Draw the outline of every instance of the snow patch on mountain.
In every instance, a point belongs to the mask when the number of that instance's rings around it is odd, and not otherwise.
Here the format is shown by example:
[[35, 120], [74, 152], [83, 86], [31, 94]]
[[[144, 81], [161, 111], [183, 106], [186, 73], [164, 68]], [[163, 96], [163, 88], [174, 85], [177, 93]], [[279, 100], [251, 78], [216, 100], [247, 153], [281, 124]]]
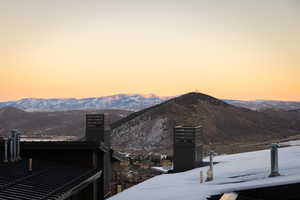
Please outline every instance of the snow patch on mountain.
[[[26, 98], [15, 101], [0, 102], [0, 107], [10, 106], [25, 110], [26, 111], [57, 111], [76, 110], [99, 109], [120, 109], [124, 110], [137, 111], [161, 103], [176, 96], [160, 96], [153, 94], [127, 94], [123, 93], [109, 96], [96, 97], [88, 98], [82, 98], [78, 99], [74, 98], [51, 98], [47, 99], [39, 98]], [[224, 101], [235, 106], [247, 108], [253, 110], [276, 109], [289, 110], [293, 110], [300, 109], [300, 102], [294, 101], [282, 101], [260, 100], [247, 101], [239, 100], [234, 100], [224, 99]]]
[[119, 109], [135, 111], [143, 109], [160, 103], [172, 97], [160, 97], [156, 95], [152, 94], [147, 95], [135, 94], [118, 94], [116, 95], [99, 97], [87, 98], [75, 99], [77, 98], [52, 98], [48, 99], [36, 98], [26, 98], [15, 101], [0, 102], [0, 107], [10, 106], [14, 107], [28, 111], [54, 111], [75, 110], [98, 109]]

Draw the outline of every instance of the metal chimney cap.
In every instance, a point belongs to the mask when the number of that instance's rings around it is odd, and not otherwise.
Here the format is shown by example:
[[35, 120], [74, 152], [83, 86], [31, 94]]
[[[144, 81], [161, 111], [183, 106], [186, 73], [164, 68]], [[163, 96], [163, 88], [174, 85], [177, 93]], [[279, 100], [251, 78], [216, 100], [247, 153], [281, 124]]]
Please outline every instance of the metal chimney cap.
[[279, 148], [281, 146], [277, 143], [272, 143], [270, 146], [273, 148]]
[[19, 133], [18, 129], [12, 129], [11, 132], [14, 133]]
[[213, 151], [209, 151], [208, 154], [213, 156], [217, 156], [218, 154], [217, 153]]

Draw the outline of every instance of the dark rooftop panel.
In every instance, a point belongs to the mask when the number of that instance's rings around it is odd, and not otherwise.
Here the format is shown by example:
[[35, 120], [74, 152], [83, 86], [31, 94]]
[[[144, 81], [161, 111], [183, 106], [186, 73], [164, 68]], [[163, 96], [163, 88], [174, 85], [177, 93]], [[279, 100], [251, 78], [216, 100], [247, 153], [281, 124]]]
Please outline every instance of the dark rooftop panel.
[[27, 164], [25, 160], [12, 164], [0, 164], [0, 199], [6, 200], [22, 199], [26, 200], [61, 199], [60, 197], [65, 197], [69, 195], [71, 189], [73, 190], [79, 187], [82, 183], [86, 183], [87, 181], [91, 181], [99, 177], [101, 173], [95, 169], [83, 168], [65, 165], [60, 164], [46, 161], [36, 161], [35, 164], [34, 170], [30, 172], [26, 168]]

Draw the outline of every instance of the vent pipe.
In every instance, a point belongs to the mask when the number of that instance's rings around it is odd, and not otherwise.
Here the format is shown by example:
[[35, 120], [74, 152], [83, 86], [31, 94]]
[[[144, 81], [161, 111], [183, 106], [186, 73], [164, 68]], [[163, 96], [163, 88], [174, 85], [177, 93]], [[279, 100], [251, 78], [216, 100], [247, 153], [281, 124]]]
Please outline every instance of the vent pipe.
[[4, 138], [4, 163], [8, 163], [8, 139], [6, 138]]
[[216, 154], [214, 152], [210, 151], [209, 153], [209, 157], [210, 165], [209, 170], [207, 172], [207, 177], [206, 181], [212, 181], [213, 179], [213, 156]]
[[17, 138], [17, 160], [21, 160], [20, 151], [20, 145], [21, 135], [18, 131]]
[[17, 130], [12, 130], [13, 145], [13, 159], [15, 163], [17, 160]]
[[11, 132], [11, 136], [8, 136], [10, 137], [4, 139], [4, 161], [5, 163], [10, 162], [15, 162], [19, 160], [21, 160], [20, 153], [20, 134], [18, 130], [14, 129]]
[[9, 150], [10, 148], [9, 156], [9, 160], [10, 162], [14, 162], [13, 155], [13, 139], [11, 135], [8, 140], [9, 142]]
[[28, 167], [28, 171], [30, 171], [31, 173], [33, 165], [33, 161], [32, 158], [29, 158]]
[[278, 149], [279, 145], [277, 144], [272, 144], [271, 147], [271, 172], [269, 176], [270, 177], [280, 176], [279, 172], [278, 163]]

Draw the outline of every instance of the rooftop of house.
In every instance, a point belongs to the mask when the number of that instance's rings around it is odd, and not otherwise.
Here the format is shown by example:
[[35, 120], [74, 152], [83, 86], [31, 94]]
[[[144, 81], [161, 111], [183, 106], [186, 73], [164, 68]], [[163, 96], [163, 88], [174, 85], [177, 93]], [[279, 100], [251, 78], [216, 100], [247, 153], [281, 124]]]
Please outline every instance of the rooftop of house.
[[25, 141], [27, 142], [23, 141], [25, 142], [21, 142], [21, 148], [30, 149], [99, 149], [105, 152], [109, 151], [110, 149], [109, 147], [102, 142], [92, 141]]
[[[103, 152], [107, 152], [111, 149], [109, 147], [102, 142], [92, 141], [56, 141], [52, 140], [50, 141], [46, 140], [36, 141], [22, 141], [21, 139], [20, 146], [21, 144], [21, 149], [99, 149], [103, 151]], [[0, 147], [3, 148], [4, 144], [3, 140], [0, 140]]]
[[46, 161], [33, 160], [31, 172], [28, 159], [24, 159], [20, 161], [12, 163], [0, 163], [0, 199], [6, 200], [21, 199], [39, 200], [64, 199], [69, 196], [81, 186], [93, 181], [101, 176], [101, 170], [100, 172], [95, 169], [72, 166]]
[[[279, 148], [279, 168], [280, 176], [269, 178], [270, 172], [270, 150], [266, 150], [228, 155], [223, 155], [214, 157], [214, 161], [218, 163], [214, 167], [214, 180], [209, 182], [200, 183], [200, 173], [202, 170], [205, 179], [208, 166], [195, 169], [181, 173], [171, 174], [165, 174], [157, 176], [124, 191], [110, 198], [109, 200], [136, 200], [140, 199], [147, 200], [180, 200], [184, 199], [193, 200], [206, 200], [211, 196], [236, 191], [240, 191], [249, 189], [260, 188], [300, 183], [300, 146], [293, 146], [291, 147]], [[208, 157], [204, 160], [208, 161]]]

